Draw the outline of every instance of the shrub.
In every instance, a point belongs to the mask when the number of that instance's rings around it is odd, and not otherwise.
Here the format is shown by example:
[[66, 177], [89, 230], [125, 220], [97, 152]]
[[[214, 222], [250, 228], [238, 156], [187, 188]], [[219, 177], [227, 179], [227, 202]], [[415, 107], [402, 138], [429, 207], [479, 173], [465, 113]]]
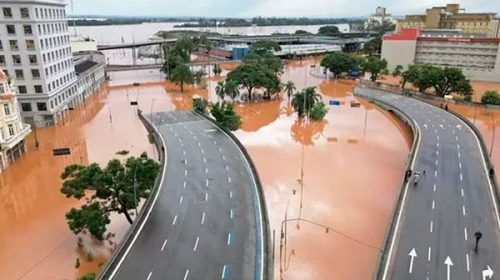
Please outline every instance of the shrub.
[[192, 109], [196, 112], [203, 114], [207, 114], [208, 110], [208, 101], [202, 98], [193, 98], [193, 102]]
[[483, 104], [485, 104], [500, 105], [500, 96], [497, 91], [493, 90], [488, 90], [490, 91], [486, 91], [482, 97], [481, 101], [482, 101]]
[[233, 108], [232, 104], [224, 102], [220, 103], [219, 102], [212, 106], [211, 112], [217, 122], [223, 127], [231, 131], [235, 131], [240, 127], [241, 123], [241, 119], [235, 112]]
[[80, 280], [95, 280], [97, 277], [95, 273], [88, 273], [83, 276], [77, 279]]
[[310, 118], [313, 120], [323, 120], [327, 113], [328, 113], [328, 109], [325, 104], [324, 102], [319, 102], [315, 104], [314, 104], [310, 112]]

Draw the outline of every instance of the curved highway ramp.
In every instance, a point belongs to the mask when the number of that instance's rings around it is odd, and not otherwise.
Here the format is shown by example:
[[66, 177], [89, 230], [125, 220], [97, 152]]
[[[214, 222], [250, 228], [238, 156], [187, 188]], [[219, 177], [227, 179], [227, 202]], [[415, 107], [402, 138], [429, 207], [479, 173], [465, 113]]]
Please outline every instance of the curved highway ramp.
[[[357, 87], [355, 94], [375, 101], [407, 115], [414, 123], [416, 128], [420, 133], [420, 140], [416, 147], [416, 156], [411, 166], [414, 171], [424, 172], [416, 187], [411, 181], [402, 189], [401, 211], [397, 213], [393, 222], [395, 231], [389, 240], [385, 258], [378, 279], [444, 279], [448, 280], [467, 279], [487, 280], [500, 278], [500, 250], [498, 205], [495, 197], [494, 186], [490, 180], [480, 141], [469, 126], [456, 116], [429, 104], [407, 97], [370, 89]], [[477, 230], [483, 234], [476, 253], [474, 234]]]
[[131, 280], [143, 280], [232, 279], [263, 279], [263, 269], [262, 222], [260, 205], [256, 193], [256, 183], [247, 161], [232, 139], [213, 124], [192, 112], [153, 113], [149, 118], [162, 136], [167, 148], [167, 165], [160, 190], [149, 216], [132, 243], [108, 279]]

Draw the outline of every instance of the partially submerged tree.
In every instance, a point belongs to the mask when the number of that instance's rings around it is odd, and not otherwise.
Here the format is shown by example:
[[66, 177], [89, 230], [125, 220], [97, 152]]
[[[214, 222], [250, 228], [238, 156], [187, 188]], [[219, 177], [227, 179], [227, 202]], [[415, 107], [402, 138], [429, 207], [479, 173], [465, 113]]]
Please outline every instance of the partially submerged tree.
[[289, 102], [291, 98], [291, 97], [294, 93], [296, 89], [295, 84], [294, 85], [293, 81], [289, 81], [283, 85], [283, 88], [286, 93], [288, 97]]
[[397, 65], [394, 69], [391, 74], [392, 74], [393, 77], [396, 77], [402, 75], [403, 71], [403, 66], [401, 65]]
[[342, 73], [352, 71], [358, 69], [358, 61], [351, 56], [343, 52], [335, 52], [325, 56], [321, 61], [320, 65], [326, 68], [333, 74], [334, 78], [338, 77]]
[[208, 112], [208, 101], [202, 98], [193, 98], [193, 110], [201, 114], [207, 114]]
[[376, 57], [369, 57], [369, 58], [362, 62], [360, 66], [360, 67], [363, 71], [371, 73], [370, 74], [370, 80], [374, 82], [377, 81], [380, 75], [383, 71], [387, 69], [387, 61], [384, 59], [380, 59]]
[[247, 89], [249, 98], [251, 100], [253, 96], [252, 94], [254, 89], [260, 87], [265, 88], [269, 91], [274, 91], [280, 83], [279, 79], [276, 74], [271, 71], [263, 66], [250, 64], [242, 64], [228, 74], [227, 79], [232, 81], [238, 85], [238, 86], [242, 86]]
[[234, 131], [240, 128], [241, 123], [241, 119], [235, 112], [232, 104], [224, 102], [218, 102], [211, 107], [211, 113], [214, 117], [217, 122], [223, 127], [231, 131]]
[[137, 207], [141, 198], [147, 198], [153, 187], [160, 168], [159, 164], [155, 161], [148, 158], [144, 152], [139, 158], [131, 157], [127, 159], [125, 163], [115, 159], [108, 162], [106, 168], [101, 168], [98, 164], [94, 163], [88, 166], [76, 165], [71, 165], [67, 166], [61, 176], [64, 181], [61, 191], [68, 198], [72, 197], [78, 199], [86, 198], [86, 204], [79, 208], [72, 208], [66, 215], [69, 227], [76, 235], [84, 230], [88, 230], [95, 238], [102, 240], [107, 226], [110, 222], [109, 218], [109, 214], [113, 212], [123, 214], [131, 224], [133, 221], [129, 212]]
[[194, 77], [192, 72], [187, 65], [182, 64], [182, 65], [177, 66], [172, 73], [171, 80], [173, 82], [180, 86], [180, 91], [183, 92], [185, 83], [186, 84], [193, 84], [194, 82]]
[[497, 91], [493, 90], [487, 90], [483, 95], [481, 99], [481, 102], [484, 104], [500, 105], [500, 96]]
[[321, 95], [317, 94], [314, 87], [309, 87], [295, 94], [292, 100], [292, 105], [297, 113], [299, 118], [302, 118], [309, 115], [310, 112], [314, 105], [321, 100]]

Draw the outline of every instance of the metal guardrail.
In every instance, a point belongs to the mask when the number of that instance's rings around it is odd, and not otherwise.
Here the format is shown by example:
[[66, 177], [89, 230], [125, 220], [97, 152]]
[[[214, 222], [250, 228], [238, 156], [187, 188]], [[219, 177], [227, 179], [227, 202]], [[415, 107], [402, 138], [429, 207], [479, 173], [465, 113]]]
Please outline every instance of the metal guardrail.
[[[383, 273], [383, 268], [388, 260], [388, 254], [391, 244], [392, 237], [397, 234], [395, 226], [396, 218], [402, 210], [402, 204], [405, 191], [408, 187], [406, 178], [403, 178], [399, 192], [397, 196], [397, 200], [391, 215], [391, 220], [389, 228], [385, 234], [384, 243], [379, 259], [376, 272], [374, 275], [374, 279], [382, 279]], [[354, 95], [370, 100], [380, 107], [391, 111], [407, 125], [413, 132], [413, 143], [405, 166], [405, 170], [409, 169], [416, 155], [416, 148], [420, 141], [421, 137], [420, 133], [413, 119], [404, 112], [393, 106], [383, 101], [374, 99], [370, 97], [356, 92], [357, 86], [354, 90]]]
[[260, 201], [261, 207], [262, 209], [261, 214], [263, 222], [263, 230], [264, 234], [263, 238], [264, 252], [264, 269], [265, 275], [263, 280], [273, 280], [274, 269], [274, 265], [273, 252], [274, 249], [271, 243], [271, 237], [268, 214], [263, 187], [255, 165], [246, 149], [236, 136], [228, 130], [223, 127], [213, 119], [206, 115], [194, 112], [203, 118], [209, 121], [215, 125], [230, 137], [233, 142], [235, 143], [242, 153], [249, 165], [257, 186], [258, 191], [257, 195]]
[[142, 113], [138, 110], [138, 115], [145, 126], [149, 133], [153, 134], [155, 139], [155, 143], [160, 157], [161, 167], [155, 182], [155, 185], [150, 195], [144, 204], [138, 215], [126, 233], [110, 258], [107, 262], [106, 265], [97, 277], [98, 280], [104, 280], [109, 279], [118, 262], [123, 256], [127, 247], [131, 244], [133, 237], [137, 232], [142, 222], [147, 218], [147, 214], [146, 214], [153, 204], [153, 198], [159, 189], [162, 173], [166, 171], [165, 156], [165, 145], [162, 141], [158, 131], [156, 130], [148, 119], [144, 117]]

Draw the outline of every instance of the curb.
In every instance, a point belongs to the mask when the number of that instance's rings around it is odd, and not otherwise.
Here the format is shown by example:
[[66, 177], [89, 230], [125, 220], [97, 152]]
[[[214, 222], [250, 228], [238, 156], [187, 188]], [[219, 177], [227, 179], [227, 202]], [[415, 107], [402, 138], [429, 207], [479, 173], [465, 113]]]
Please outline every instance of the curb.
[[[195, 111], [191, 111], [212, 123], [227, 135], [236, 145], [240, 151], [241, 151], [251, 170], [250, 170], [255, 181], [257, 188], [257, 195], [261, 205], [261, 215], [263, 223], [263, 231], [264, 235], [263, 237], [264, 257], [264, 261], [263, 265], [264, 277], [262, 280], [272, 280], [274, 272], [274, 261], [272, 257], [274, 248], [270, 244], [271, 237], [267, 206], [266, 205], [265, 197], [264, 192], [261, 181], [256, 168], [248, 152], [241, 142], [237, 138], [233, 133], [223, 127], [213, 119], [208, 116]], [[254, 279], [260, 279], [259, 277]]]

